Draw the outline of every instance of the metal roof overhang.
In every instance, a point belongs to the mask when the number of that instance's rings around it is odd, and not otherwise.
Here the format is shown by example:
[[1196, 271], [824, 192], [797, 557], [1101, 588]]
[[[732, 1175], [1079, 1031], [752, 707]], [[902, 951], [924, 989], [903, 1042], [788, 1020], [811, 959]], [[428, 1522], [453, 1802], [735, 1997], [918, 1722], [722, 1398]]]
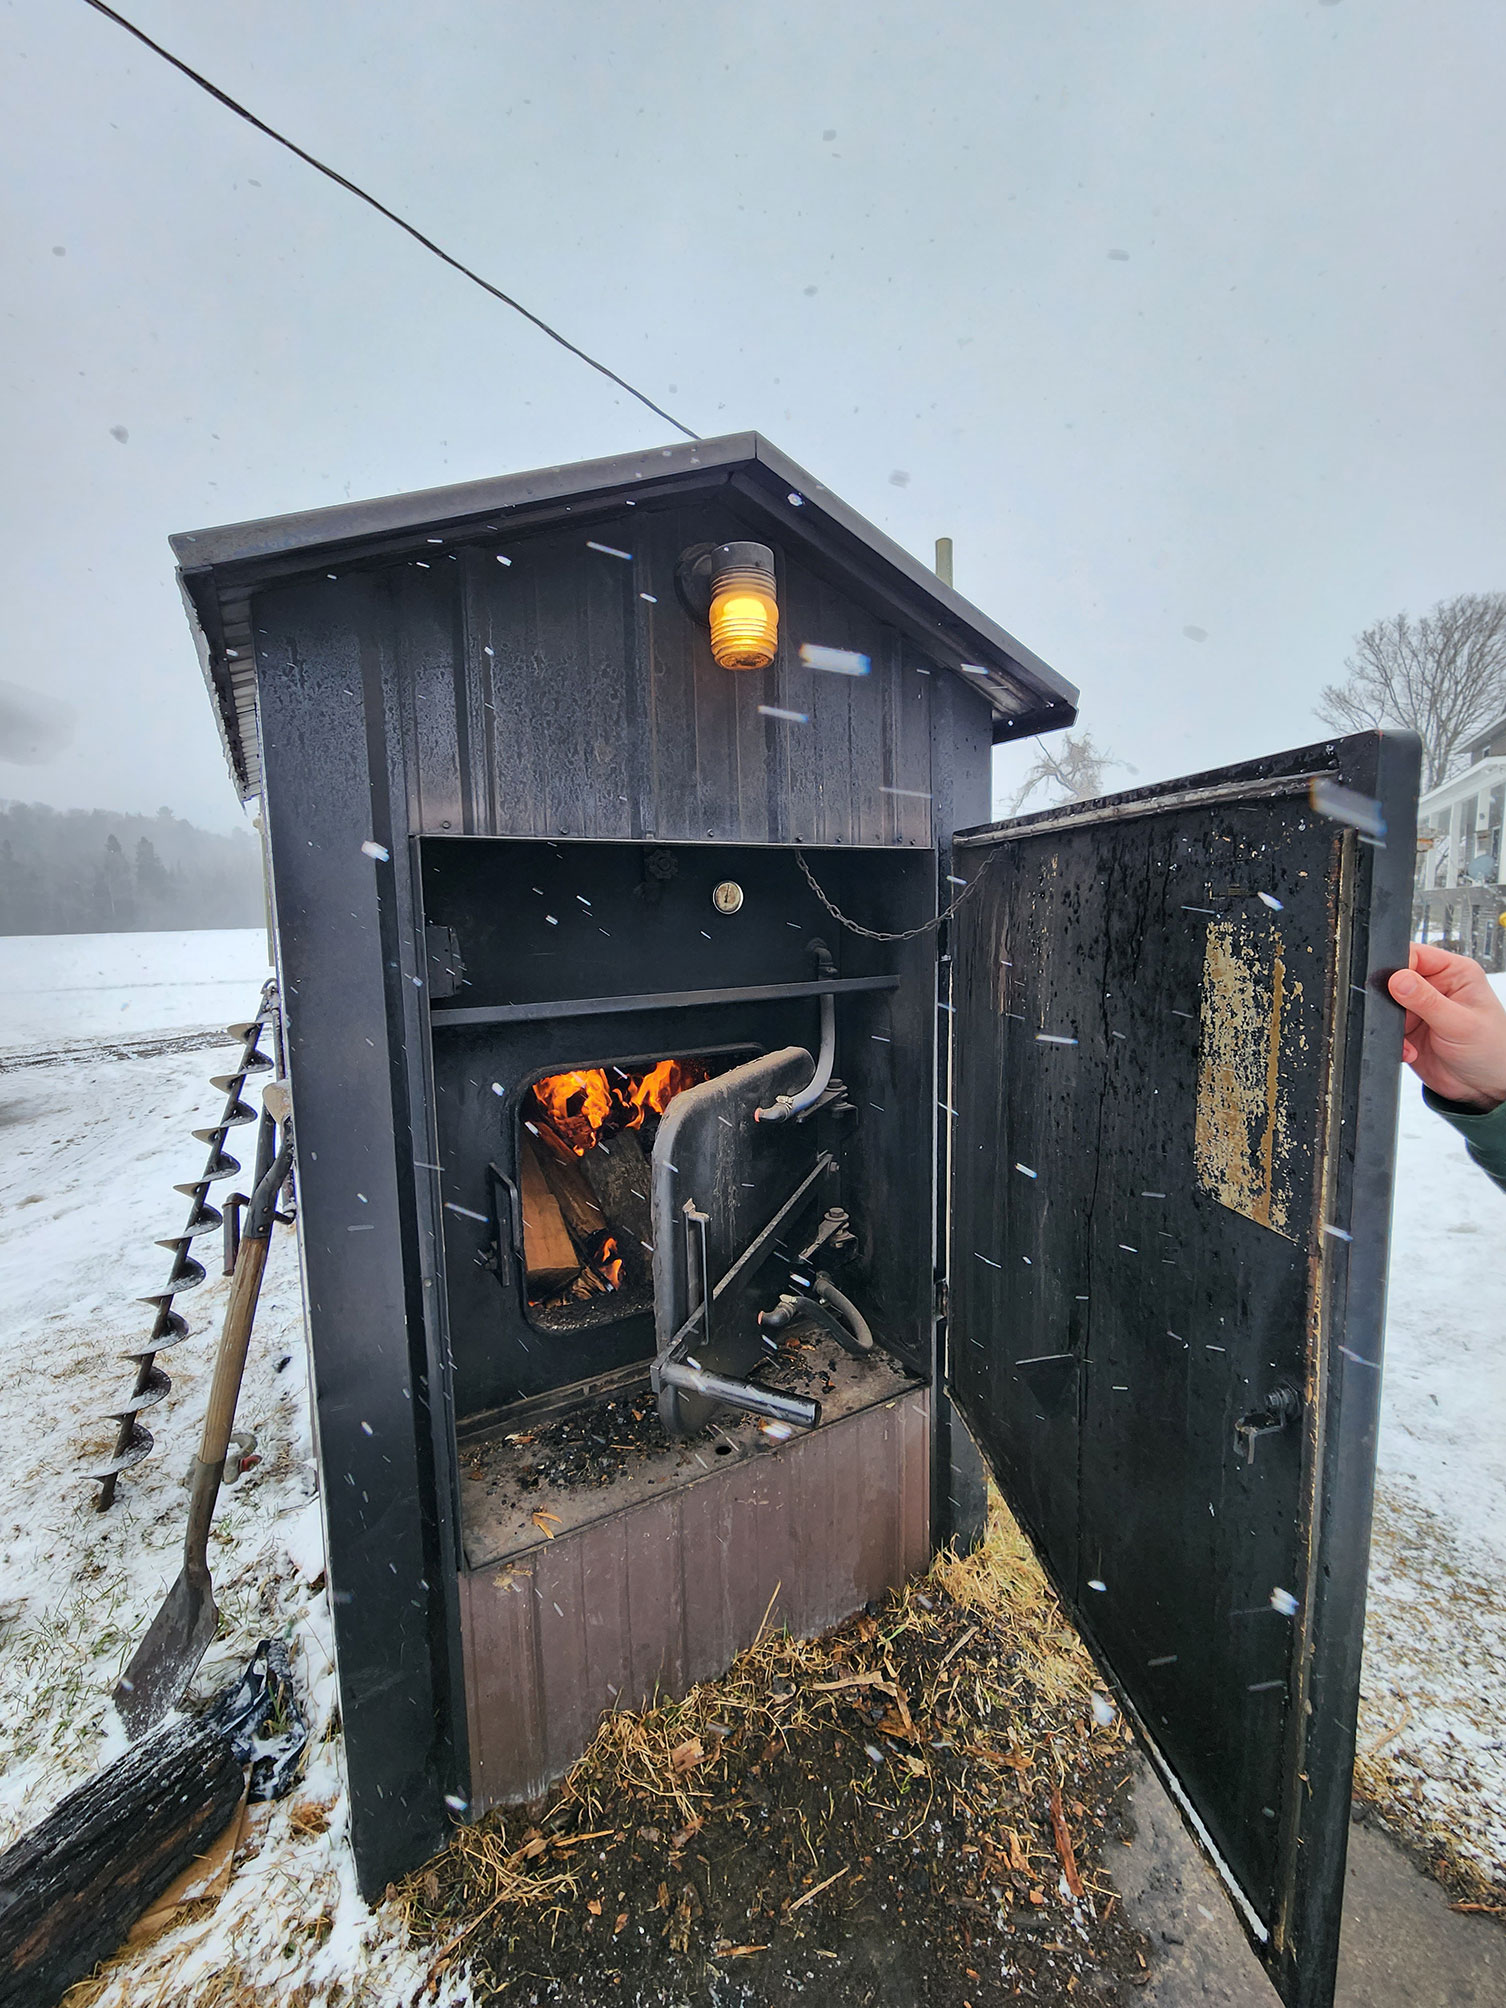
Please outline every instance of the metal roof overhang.
[[771, 540], [864, 593], [934, 660], [982, 691], [992, 709], [994, 744], [1067, 726], [1076, 718], [1077, 689], [755, 432], [742, 434], [177, 535], [169, 539], [231, 770], [243, 798], [260, 792], [250, 600], [255, 589], [341, 564], [389, 560], [436, 533], [459, 542], [542, 527], [569, 513], [576, 522], [651, 498], [731, 487], [752, 529], [764, 522]]

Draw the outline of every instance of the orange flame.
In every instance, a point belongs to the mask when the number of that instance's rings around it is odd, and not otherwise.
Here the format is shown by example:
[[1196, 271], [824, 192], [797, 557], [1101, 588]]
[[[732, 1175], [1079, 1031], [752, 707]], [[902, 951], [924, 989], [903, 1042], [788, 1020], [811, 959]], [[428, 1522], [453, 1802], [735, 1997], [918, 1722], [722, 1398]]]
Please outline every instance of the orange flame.
[[695, 1063], [687, 1064], [672, 1058], [660, 1062], [630, 1087], [627, 1100], [632, 1110], [627, 1126], [636, 1127], [640, 1125], [646, 1110], [662, 1114], [671, 1099], [686, 1088], [707, 1077], [707, 1069]]
[[605, 1073], [594, 1069], [573, 1072], [545, 1078], [536, 1083], [534, 1092], [551, 1125], [579, 1156], [594, 1144], [601, 1125], [611, 1110], [613, 1097]]
[[612, 1289], [620, 1289], [623, 1272], [623, 1262], [615, 1239], [608, 1234], [603, 1243], [594, 1265]]
[[624, 1129], [641, 1127], [647, 1113], [662, 1114], [675, 1095], [709, 1077], [711, 1069], [704, 1061], [670, 1059], [661, 1061], [642, 1074], [621, 1074], [621, 1081], [609, 1080], [604, 1070], [588, 1069], [547, 1077], [535, 1083], [534, 1094], [551, 1127], [577, 1155], [584, 1155], [597, 1141], [605, 1128]]

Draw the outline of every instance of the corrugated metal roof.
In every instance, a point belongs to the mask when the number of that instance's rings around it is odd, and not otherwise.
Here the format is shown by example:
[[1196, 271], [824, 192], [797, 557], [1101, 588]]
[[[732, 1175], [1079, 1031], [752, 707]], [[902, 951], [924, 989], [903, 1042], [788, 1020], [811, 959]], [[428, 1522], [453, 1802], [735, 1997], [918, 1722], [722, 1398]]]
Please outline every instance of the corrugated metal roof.
[[1077, 689], [755, 432], [465, 484], [176, 535], [170, 540], [232, 773], [244, 798], [261, 790], [249, 600], [257, 588], [339, 564], [394, 557], [436, 532], [450, 541], [542, 526], [564, 512], [730, 483], [743, 501], [767, 511], [777, 543], [819, 554], [842, 569], [937, 660], [984, 693], [994, 713], [994, 742], [1069, 725], [1076, 715]]

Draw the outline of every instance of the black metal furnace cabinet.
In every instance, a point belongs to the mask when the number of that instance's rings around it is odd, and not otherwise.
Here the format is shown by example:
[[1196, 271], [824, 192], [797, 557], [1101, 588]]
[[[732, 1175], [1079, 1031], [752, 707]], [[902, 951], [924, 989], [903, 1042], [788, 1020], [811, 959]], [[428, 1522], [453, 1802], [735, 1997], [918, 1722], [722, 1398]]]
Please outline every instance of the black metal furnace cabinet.
[[981, 1526], [986, 1460], [1204, 1848], [1286, 2002], [1318, 2008], [1332, 1999], [1357, 1706], [1401, 1030], [1383, 979], [1407, 954], [1417, 744], [1373, 733], [990, 826], [989, 745], [1071, 723], [1075, 690], [758, 436], [746, 435], [173, 538], [183, 587], [239, 789], [262, 800], [297, 1132], [302, 1255], [356, 1861], [368, 1895], [443, 1843], [452, 1820], [537, 1791], [578, 1756], [603, 1711], [720, 1671], [766, 1619], [813, 1632]]

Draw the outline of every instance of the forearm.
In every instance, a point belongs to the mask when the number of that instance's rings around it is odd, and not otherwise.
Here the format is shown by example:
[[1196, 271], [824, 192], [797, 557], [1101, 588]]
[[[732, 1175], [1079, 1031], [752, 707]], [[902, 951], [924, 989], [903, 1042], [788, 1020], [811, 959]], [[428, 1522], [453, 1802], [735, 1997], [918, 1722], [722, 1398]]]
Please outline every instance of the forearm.
[[1424, 1087], [1423, 1096], [1426, 1105], [1440, 1115], [1464, 1137], [1471, 1158], [1502, 1190], [1506, 1192], [1506, 1103], [1484, 1112], [1447, 1100]]

